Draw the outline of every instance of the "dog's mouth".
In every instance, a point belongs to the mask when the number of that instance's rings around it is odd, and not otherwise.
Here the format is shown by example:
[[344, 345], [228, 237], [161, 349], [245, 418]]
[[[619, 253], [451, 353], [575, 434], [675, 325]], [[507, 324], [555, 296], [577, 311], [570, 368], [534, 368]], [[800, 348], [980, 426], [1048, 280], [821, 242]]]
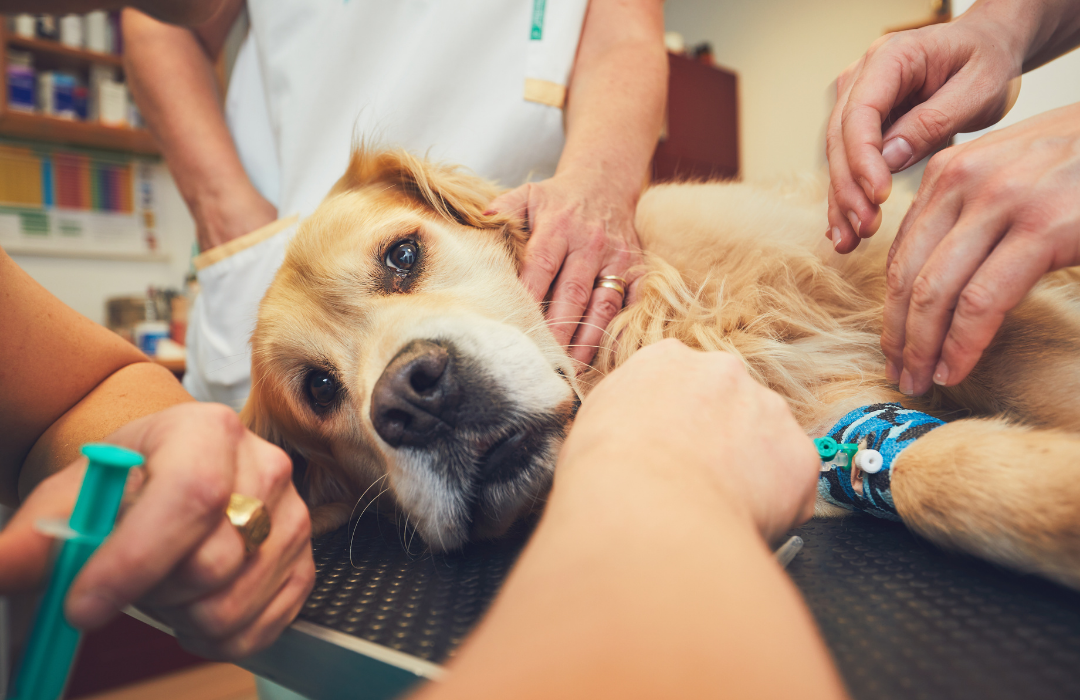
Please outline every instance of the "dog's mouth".
[[491, 443], [476, 462], [478, 482], [482, 483], [506, 481], [507, 477], [511, 476], [516, 464], [519, 460], [515, 459], [517, 450], [525, 440], [526, 431], [520, 430], [516, 432], [511, 432]]
[[476, 461], [474, 488], [468, 511], [469, 539], [489, 539], [501, 536], [523, 513], [522, 508], [533, 502], [547, 487], [548, 478], [542, 471], [530, 467], [537, 455], [552, 436], [546, 431], [518, 428], [506, 432], [487, 445]]

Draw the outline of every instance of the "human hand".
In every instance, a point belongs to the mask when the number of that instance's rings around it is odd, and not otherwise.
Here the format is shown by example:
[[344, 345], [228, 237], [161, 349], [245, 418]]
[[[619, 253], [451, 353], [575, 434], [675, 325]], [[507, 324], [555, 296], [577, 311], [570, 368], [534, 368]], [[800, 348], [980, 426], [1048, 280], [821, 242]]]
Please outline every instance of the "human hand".
[[214, 191], [200, 194], [198, 199], [192, 199], [192, 211], [196, 224], [196, 235], [201, 251], [205, 251], [256, 230], [277, 220], [277, 208], [263, 197], [250, 182], [239, 182], [227, 193]]
[[916, 199], [904, 220], [889, 255], [882, 347], [886, 357], [889, 377], [906, 394], [923, 394], [933, 383], [955, 386], [969, 374], [1001, 325], [1006, 313], [1015, 306], [1044, 273], [1080, 263], [1080, 108], [1079, 104], [1054, 110], [938, 153], [929, 163]]
[[[174, 628], [183, 646], [208, 658], [238, 658], [268, 646], [294, 618], [314, 583], [308, 512], [292, 485], [290, 458], [243, 427], [235, 413], [221, 405], [187, 403], [135, 421], [106, 439], [146, 455], [145, 469], [131, 470], [125, 507], [115, 529], [83, 569], [71, 587], [66, 604], [66, 616], [77, 628], [92, 629], [104, 624], [126, 605], [135, 604]], [[0, 592], [24, 590], [40, 584], [46, 573], [52, 540], [34, 531], [33, 522], [42, 517], [66, 517], [74, 505], [85, 469], [85, 460], [80, 460], [36, 486], [0, 536]], [[245, 557], [243, 541], [223, 513], [233, 491], [262, 499], [271, 516], [271, 533], [254, 554]]]
[[198, 25], [209, 20], [226, 4], [226, 0], [134, 0], [130, 5], [158, 19], [175, 24], [190, 26]]
[[[584, 364], [591, 362], [609, 323], [635, 291], [634, 282], [641, 273], [632, 269], [641, 262], [640, 244], [633, 224], [638, 191], [626, 192], [600, 173], [568, 170], [540, 183], [527, 183], [498, 197], [489, 207], [489, 213], [512, 213], [523, 217], [532, 231], [521, 264], [520, 279], [537, 301], [543, 301], [550, 291], [551, 299], [547, 312], [548, 322], [557, 341], [568, 348], [571, 357]], [[597, 278], [606, 275], [619, 276], [627, 281], [626, 298], [613, 289], [592, 287]]]
[[1025, 33], [1016, 27], [1007, 27], [990, 12], [975, 8], [953, 22], [887, 35], [875, 42], [865, 56], [843, 72], [837, 81], [837, 101], [827, 126], [826, 147], [830, 173], [827, 235], [840, 253], [853, 251], [861, 239], [873, 235], [881, 224], [880, 206], [891, 194], [891, 174], [904, 170], [948, 142], [955, 133], [974, 131], [996, 123], [1015, 103], [1026, 48], [1019, 39]]
[[782, 397], [753, 380], [737, 357], [727, 353], [694, 351], [677, 341], [669, 339], [644, 348], [602, 380], [583, 403], [561, 454], [558, 475], [564, 477], [605, 464], [618, 464], [619, 472], [654, 472], [670, 483], [685, 480], [689, 491], [704, 489], [718, 493], [731, 506], [746, 513], [765, 540], [773, 541], [812, 515], [820, 462], [813, 444], [796, 422]]

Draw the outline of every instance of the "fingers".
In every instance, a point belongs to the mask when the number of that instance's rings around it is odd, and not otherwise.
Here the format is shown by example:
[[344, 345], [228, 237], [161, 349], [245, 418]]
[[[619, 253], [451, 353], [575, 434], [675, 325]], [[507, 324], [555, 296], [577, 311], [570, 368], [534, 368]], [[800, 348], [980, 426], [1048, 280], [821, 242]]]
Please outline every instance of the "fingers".
[[886, 271], [890, 268], [895, 257], [912, 227], [937, 193], [937, 185], [940, 178], [953, 154], [948, 149], [934, 156], [928, 163], [919, 188], [899, 227], [886, 259]]
[[[582, 318], [594, 292], [593, 285], [599, 273], [608, 244], [606, 233], [600, 226], [592, 226], [585, 234], [578, 247], [569, 251], [555, 282], [547, 314], [549, 325], [556, 340], [560, 345], [568, 345]], [[617, 264], [609, 268], [618, 268]]]
[[203, 639], [202, 646], [228, 648], [230, 638], [245, 635], [266, 624], [266, 612], [281, 604], [278, 599], [285, 594], [301, 596], [299, 600], [287, 600], [284, 607], [297, 610], [310, 588], [301, 591], [287, 588], [288, 583], [313, 567], [310, 546], [310, 523], [305, 506], [299, 498], [287, 498], [272, 511], [272, 526], [270, 536], [245, 562], [240, 572], [226, 587], [185, 606], [152, 606], [156, 615], [169, 622], [178, 632], [192, 640]]
[[[830, 174], [830, 185], [828, 215], [829, 227], [827, 235], [839, 253], [847, 253], [857, 247], [859, 238], [873, 235], [880, 224], [880, 210], [877, 206], [886, 199], [891, 188], [891, 177], [886, 173], [872, 182], [868, 182], [865, 175], [853, 175], [849, 139], [856, 139], [862, 147], [868, 146], [880, 158], [881, 115], [874, 110], [853, 102], [854, 89], [866, 67], [865, 57], [847, 69], [837, 80], [837, 102], [830, 116], [826, 132], [826, 152]], [[849, 125], [854, 110], [854, 132]]]
[[[842, 142], [847, 165], [854, 180], [868, 202], [875, 205], [885, 202], [891, 190], [891, 175], [913, 163], [910, 152], [905, 153], [905, 142], [893, 140], [883, 143], [884, 124], [892, 112], [925, 83], [927, 65], [924, 51], [907, 47], [913, 42], [904, 37], [894, 35], [881, 40], [868, 52], [861, 70], [853, 82], [842, 116]], [[859, 201], [841, 198], [839, 205], [856, 207]]]
[[939, 155], [932, 159], [914, 203], [903, 221], [888, 256], [881, 347], [886, 360], [886, 375], [889, 382], [899, 384], [904, 364], [903, 352], [906, 337], [907, 317], [911, 297], [912, 285], [935, 246], [944, 237], [960, 215], [962, 195], [947, 188], [944, 193], [935, 188], [946, 161]]
[[529, 219], [528, 205], [530, 193], [531, 183], [526, 184], [503, 193], [491, 202], [483, 215], [488, 216], [501, 213], [517, 217], [527, 223]]
[[237, 449], [238, 467], [234, 490], [260, 498], [270, 512], [271, 530], [268, 537], [252, 555], [245, 556], [242, 544], [234, 528], [223, 517], [218, 530], [175, 570], [166, 583], [139, 601], [143, 605], [149, 604], [155, 615], [175, 628], [185, 645], [213, 658], [233, 658], [250, 653], [269, 644], [292, 619], [302, 604], [313, 583], [313, 563], [310, 545], [310, 521], [307, 508], [291, 485], [291, 462], [284, 452], [247, 432]]
[[567, 256], [569, 249], [569, 237], [563, 233], [556, 233], [549, 231], [537, 236], [535, 230], [527, 243], [523, 254], [519, 278], [531, 296], [539, 302], [546, 297]]
[[[194, 645], [215, 650], [213, 655], [229, 656], [237, 645], [248, 648], [257, 640], [265, 640], [266, 629], [279, 629], [286, 623], [264, 612], [275, 608], [275, 599], [285, 594], [306, 596], [307, 591], [282, 586], [313, 566], [310, 545], [310, 522], [307, 509], [291, 485], [291, 464], [287, 455], [248, 432], [238, 448], [239, 462], [235, 488], [237, 492], [259, 497], [270, 512], [271, 534], [252, 555], [246, 557], [235, 529], [223, 517], [221, 528], [175, 571], [166, 583], [141, 601], [150, 603], [158, 616], [169, 621]], [[296, 611], [302, 599], [285, 601], [289, 610]], [[223, 554], [216, 553], [221, 544], [233, 547]]]
[[[489, 206], [486, 215], [502, 213], [517, 217], [533, 229], [523, 255], [519, 277], [531, 296], [539, 302], [545, 298], [567, 254], [569, 242], [565, 229], [568, 223], [564, 217], [557, 220], [545, 220], [538, 226], [533, 220], [533, 214], [530, 210], [530, 198], [532, 194], [532, 183], [528, 183], [497, 197]], [[547, 229], [536, 233], [539, 226]]]
[[[827, 146], [836, 204], [830, 204], [830, 226], [837, 226], [841, 218], [849, 220], [854, 233], [866, 237], [878, 229], [880, 212], [876, 207], [886, 200], [891, 190], [891, 174], [902, 171], [944, 145], [957, 131], [978, 129], [999, 119], [1005, 108], [1007, 85], [998, 65], [991, 60], [971, 61], [978, 42], [943, 39], [948, 29], [930, 28], [886, 36], [873, 45], [862, 61], [841, 78], [848, 90], [838, 101], [827, 134]], [[985, 79], [988, 72], [1001, 81], [999, 85]], [[888, 121], [898, 115], [891, 127]]]
[[[831, 113], [826, 132], [826, 153], [830, 174], [830, 185], [828, 195], [828, 226], [826, 234], [837, 251], [843, 253], [851, 252], [858, 245], [859, 237], [853, 223], [858, 223], [857, 219], [848, 218], [848, 214], [851, 210], [848, 200], [856, 200], [864, 204], [860, 205], [865, 209], [866, 198], [857, 192], [847, 162], [847, 156], [843, 141], [842, 114], [846, 106], [852, 83], [862, 66], [862, 59], [841, 75], [837, 82], [838, 97], [836, 105]], [[841, 207], [841, 199], [846, 204]], [[842, 192], [844, 197], [837, 197]]]
[[949, 330], [941, 349], [941, 358], [934, 372], [934, 382], [946, 386], [954, 386], [963, 380], [972, 370], [1000, 327], [1007, 312], [1016, 306], [1042, 275], [1050, 270], [1052, 253], [1033, 243], [1015, 230], [1008, 232], [963, 290], [959, 298]]
[[85, 469], [85, 459], [80, 461], [40, 483], [16, 512], [0, 534], [0, 596], [29, 591], [41, 585], [48, 570], [54, 539], [36, 531], [33, 524], [40, 518], [66, 518], [73, 508]]
[[943, 343], [961, 294], [1005, 231], [1008, 222], [1002, 217], [988, 217], [977, 211], [963, 216], [934, 249], [913, 283], [905, 333], [906, 342], [903, 351], [903, 372], [899, 382], [902, 393], [921, 395], [929, 389], [935, 373]]
[[245, 563], [245, 551], [242, 538], [227, 518], [222, 517], [217, 527], [197, 547], [194, 552], [182, 559], [170, 573], [166, 579], [146, 593], [137, 597], [141, 603], [163, 606], [178, 606], [192, 602], [226, 586], [238, 575]]
[[586, 178], [575, 172], [512, 191], [493, 202], [491, 210], [514, 206], [527, 213], [531, 234], [522, 255], [519, 279], [537, 301], [549, 300], [546, 316], [555, 341], [567, 348], [571, 358], [586, 364], [592, 360], [608, 324], [623, 306], [625, 296], [633, 292], [630, 278], [623, 295], [608, 289], [593, 289], [599, 275], [614, 275], [626, 278], [632, 263], [640, 257], [640, 248], [633, 226], [635, 200], [620, 196], [615, 197], [601, 185], [599, 189], [591, 171]]
[[593, 287], [588, 304], [583, 317], [575, 330], [568, 349], [571, 358], [586, 365], [592, 362], [612, 320], [632, 298], [641, 272], [634, 267], [642, 260], [636, 245], [620, 239], [615, 243], [606, 238], [604, 248], [606, 252], [604, 263], [590, 282], [591, 287], [601, 276], [618, 276], [626, 282], [622, 295], [616, 290], [604, 287]]
[[[291, 461], [282, 451], [245, 430], [231, 408], [206, 404], [185, 404], [133, 422], [110, 437], [109, 441], [136, 449], [146, 455], [145, 484], [106, 541], [76, 579], [66, 602], [67, 619], [80, 628], [97, 627], [129, 603], [150, 604], [157, 614], [198, 643], [225, 653], [264, 646], [292, 619], [313, 583], [309, 512], [291, 484]], [[85, 466], [77, 463], [38, 486], [0, 538], [0, 588], [6, 592], [37, 583], [44, 571], [51, 541], [31, 531], [36, 517], [67, 514], [73, 505]], [[245, 556], [242, 538], [224, 516], [230, 493], [241, 492], [261, 499], [270, 512], [272, 525], [269, 537], [253, 555]]]
[[623, 306], [625, 296], [612, 289], [604, 288], [594, 289], [584, 316], [570, 342], [569, 353], [571, 358], [583, 364], [590, 364], [594, 358], [606, 331], [607, 326]]
[[841, 114], [839, 144], [833, 141], [831, 157], [839, 159], [839, 167], [835, 170], [841, 179], [832, 186], [836, 194], [836, 203], [841, 213], [850, 224], [854, 234], [865, 238], [874, 234], [880, 224], [880, 210], [878, 205], [886, 200], [891, 190], [891, 175], [884, 163], [881, 151], [882, 122], [888, 110], [883, 115], [875, 106], [858, 102], [857, 81]]
[[208, 638], [201, 630], [191, 633], [181, 620], [175, 628], [180, 644], [188, 650], [205, 658], [230, 661], [245, 657], [264, 649], [274, 641], [296, 617], [313, 587], [315, 579], [314, 565], [310, 557], [302, 566], [298, 566], [275, 593], [272, 599], [252, 622], [229, 635], [215, 639]]
[[67, 602], [67, 616], [77, 627], [92, 628], [104, 623], [122, 607], [132, 602], [160, 581], [219, 526], [232, 489], [237, 447], [244, 430], [235, 413], [225, 406], [195, 405], [190, 408], [182, 406], [148, 417], [154, 422], [143, 437], [143, 444], [134, 446], [147, 454], [148, 479], [141, 495], [73, 584]]
[[[826, 234], [837, 252], [843, 254], [849, 253], [857, 247], [861, 239], [856, 235], [849, 222], [842, 214], [836, 199], [836, 194], [831, 181], [828, 193], [828, 227]], [[847, 172], [844, 168], [838, 167], [839, 172]]]
[[[165, 580], [141, 597], [139, 602], [162, 606], [178, 606], [193, 602], [216, 591], [226, 589], [240, 573], [247, 561], [243, 540], [222, 512], [218, 517], [218, 524], [211, 534], [202, 541], [193, 552], [180, 561]], [[306, 520], [306, 513], [291, 486], [291, 460], [280, 450], [246, 431], [237, 448], [237, 470], [232, 491], [259, 498], [270, 513], [272, 530], [291, 527], [289, 519], [279, 513], [285, 507], [300, 508]], [[272, 553], [274, 548], [269, 538], [262, 546]]]
[[901, 116], [888, 130], [884, 138], [884, 157], [892, 172], [899, 172], [944, 146], [957, 133], [975, 131], [997, 122], [1011, 106], [1013, 85], [1018, 95], [1018, 82], [1004, 80], [998, 85], [996, 94], [982, 86], [976, 100], [971, 93], [976, 89], [972, 79], [975, 69], [968, 66], [951, 78], [926, 100]]

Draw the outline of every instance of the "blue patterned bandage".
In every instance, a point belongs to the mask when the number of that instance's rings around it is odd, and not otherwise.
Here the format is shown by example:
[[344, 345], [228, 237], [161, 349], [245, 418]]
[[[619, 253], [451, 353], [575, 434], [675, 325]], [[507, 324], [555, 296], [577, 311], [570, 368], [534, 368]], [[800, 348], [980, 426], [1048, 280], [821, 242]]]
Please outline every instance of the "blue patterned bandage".
[[[822, 461], [817, 493], [828, 502], [849, 510], [862, 511], [885, 519], [900, 521], [891, 494], [891, 467], [898, 454], [915, 440], [944, 423], [940, 420], [922, 412], [906, 409], [896, 402], [865, 406], [848, 413], [835, 425], [826, 437], [815, 440]], [[873, 473], [852, 465], [853, 463], [872, 464]]]

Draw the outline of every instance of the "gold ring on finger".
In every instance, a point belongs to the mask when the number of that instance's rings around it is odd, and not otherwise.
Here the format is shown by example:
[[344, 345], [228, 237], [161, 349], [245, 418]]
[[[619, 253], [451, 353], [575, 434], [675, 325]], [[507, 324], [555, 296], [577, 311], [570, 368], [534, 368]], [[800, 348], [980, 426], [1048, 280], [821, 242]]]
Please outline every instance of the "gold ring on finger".
[[260, 499], [233, 492], [230, 497], [229, 505], [226, 509], [226, 515], [231, 523], [237, 530], [244, 542], [247, 554], [254, 553], [267, 538], [270, 532], [271, 524], [269, 513], [264, 504]]
[[594, 283], [594, 289], [599, 288], [604, 288], [611, 289], [619, 293], [620, 295], [625, 296], [625, 291], [628, 284], [623, 278], [612, 275], [598, 277]]

